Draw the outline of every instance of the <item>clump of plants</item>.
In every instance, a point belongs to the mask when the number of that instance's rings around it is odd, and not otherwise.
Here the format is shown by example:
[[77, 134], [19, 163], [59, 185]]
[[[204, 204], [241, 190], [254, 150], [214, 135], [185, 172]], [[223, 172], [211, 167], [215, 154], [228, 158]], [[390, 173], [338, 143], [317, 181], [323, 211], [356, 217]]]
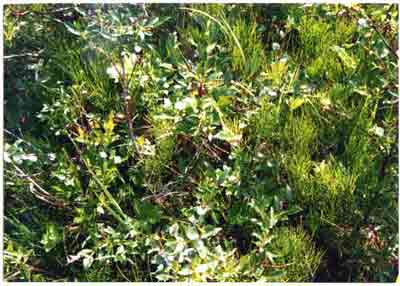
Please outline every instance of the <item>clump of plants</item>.
[[398, 97], [398, 7], [394, 5], [346, 5], [120, 4], [34, 4], [4, 6], [5, 87], [4, 198], [4, 272], [6, 281], [59, 282], [77, 281], [218, 282], [393, 282], [398, 274], [398, 176]]

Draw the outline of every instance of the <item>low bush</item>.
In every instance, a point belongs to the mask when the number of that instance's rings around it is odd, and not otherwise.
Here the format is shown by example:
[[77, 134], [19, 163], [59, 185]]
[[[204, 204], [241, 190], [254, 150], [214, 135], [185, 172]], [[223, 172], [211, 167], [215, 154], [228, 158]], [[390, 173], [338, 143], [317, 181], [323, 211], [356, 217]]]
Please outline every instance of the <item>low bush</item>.
[[393, 282], [397, 274], [398, 256], [398, 117], [398, 7], [394, 5], [239, 5], [203, 4], [199, 5], [143, 4], [33, 4], [29, 5], [6, 5], [4, 11], [5, 90], [4, 195], [4, 272], [6, 281], [149, 281], [235, 282], [239, 281], [298, 282]]

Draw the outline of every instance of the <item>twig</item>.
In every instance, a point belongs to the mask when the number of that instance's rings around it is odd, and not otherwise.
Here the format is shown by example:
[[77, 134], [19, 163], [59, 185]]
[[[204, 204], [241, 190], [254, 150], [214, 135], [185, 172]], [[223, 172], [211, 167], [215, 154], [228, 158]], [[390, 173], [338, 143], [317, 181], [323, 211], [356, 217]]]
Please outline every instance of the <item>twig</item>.
[[124, 274], [120, 268], [119, 267], [117, 262], [116, 264], [115, 264], [118, 270], [121, 275], [127, 282], [131, 282], [131, 280]]
[[[39, 173], [32, 174], [29, 176], [34, 177], [39, 176], [43, 173], [41, 172]], [[16, 174], [10, 170], [5, 169], [4, 171], [11, 174]], [[24, 178], [25, 178], [29, 175], [24, 175], [20, 174], [19, 177]]]
[[222, 148], [215, 144], [213, 144], [212, 147], [217, 149], [222, 152], [226, 154], [228, 154], [230, 153], [226, 150]]
[[[105, 185], [100, 181], [95, 173], [90, 167], [88, 162], [83, 158], [81, 150], [79, 149], [77, 145], [69, 134], [67, 132], [67, 135], [72, 143], [76, 151], [77, 151], [85, 166], [87, 171], [89, 172], [92, 177], [94, 181], [103, 192], [103, 193], [108, 199], [115, 208], [117, 212], [108, 204], [104, 202], [104, 205], [110, 212], [119, 222], [123, 224], [126, 220], [128, 217], [123, 211], [112, 195], [107, 189]], [[97, 192], [93, 192], [100, 202], [102, 202], [102, 200], [100, 196]]]
[[39, 57], [40, 53], [44, 51], [43, 49], [35, 53], [33, 53], [29, 52], [21, 54], [7, 55], [3, 57], [6, 60], [14, 58], [24, 57], [28, 56], [35, 57]]
[[175, 194], [182, 194], [182, 193], [177, 191], [173, 191], [171, 192], [164, 192], [152, 195], [147, 196], [142, 198], [141, 201], [145, 201], [148, 200], [164, 198]]
[[169, 166], [165, 164], [164, 166], [169, 170], [176, 174], [177, 175], [183, 177], [183, 178], [187, 177], [189, 179], [190, 183], [195, 184], [193, 185], [198, 185], [198, 183], [188, 174], [186, 174], [186, 176], [178, 171]]
[[6, 277], [4, 277], [5, 282], [6, 281], [9, 281], [13, 278], [17, 276], [22, 272], [20, 271], [18, 271]]
[[397, 60], [399, 58], [397, 54], [389, 44], [386, 39], [378, 29], [377, 27], [370, 16], [368, 15], [366, 15], [368, 18], [370, 22], [372, 27], [382, 40], [383, 42], [389, 50], [394, 56]]
[[124, 105], [126, 117], [126, 119], [128, 127], [128, 131], [130, 136], [133, 142], [135, 139], [135, 138], [133, 130], [132, 119], [132, 111], [131, 109], [132, 99], [129, 95], [128, 91], [128, 87], [125, 86], [124, 88], [123, 86], [122, 97], [124, 101]]
[[128, 126], [128, 131], [130, 136], [133, 142], [135, 138], [133, 131], [132, 118], [132, 111], [131, 109], [132, 99], [129, 95], [129, 84], [130, 78], [128, 81], [126, 78], [126, 73], [123, 56], [120, 59], [121, 64], [121, 68], [122, 70], [120, 76], [123, 89], [121, 96], [124, 102], [124, 106], [127, 124]]
[[[400, 58], [399, 57], [397, 53], [392, 48], [389, 44], [386, 39], [378, 29], [374, 21], [368, 14], [363, 11], [361, 11], [361, 15], [362, 15], [368, 18], [369, 21], [371, 26], [378, 35], [382, 40], [385, 45], [396, 59]], [[360, 13], [357, 9], [353, 8], [351, 8], [352, 11], [358, 13]]]
[[145, 4], [144, 2], [142, 5], [141, 3], [142, 7], [142, 8], [144, 12], [145, 17], [148, 17], [149, 15], [146, 9]]
[[288, 263], [286, 264], [271, 265], [268, 265], [272, 268], [280, 269], [281, 268], [286, 268], [291, 265], [295, 263]]
[[277, 269], [286, 268], [291, 265], [295, 263], [278, 264], [274, 265], [269, 262], [269, 261], [265, 259], [262, 263], [262, 266], [267, 267], [274, 268], [272, 269]]
[[35, 149], [39, 149], [39, 148], [33, 145], [31, 145], [33, 144], [25, 140], [18, 136], [6, 129], [4, 129], [4, 132], [23, 142]]
[[[33, 194], [39, 199], [43, 201], [59, 208], [67, 208], [68, 206], [63, 202], [55, 198], [45, 190], [38, 184], [28, 175], [24, 173], [24, 171], [17, 166], [18, 165], [13, 164], [14, 168], [16, 169], [19, 174], [16, 174], [20, 177], [27, 180], [31, 183], [30, 190], [31, 193]], [[35, 186], [39, 191], [35, 190]]]
[[130, 74], [129, 79], [125, 78], [127, 77], [124, 63], [124, 59], [122, 55], [120, 58], [121, 70], [117, 68], [116, 64], [113, 61], [111, 57], [107, 55], [104, 51], [100, 50], [111, 62], [113, 68], [117, 71], [119, 79], [120, 79], [122, 87], [121, 97], [123, 101], [126, 120], [128, 127], [128, 132], [133, 142], [135, 140], [135, 136], [134, 135], [132, 122], [133, 114], [131, 107], [132, 103], [132, 99], [129, 95], [129, 84], [132, 78], [134, 72], [132, 71], [131, 76]]
[[343, 228], [334, 223], [329, 221], [322, 217], [321, 216], [321, 220], [325, 221], [326, 222], [332, 226], [336, 227], [338, 229], [343, 232], [345, 232], [345, 228]]
[[231, 79], [231, 83], [236, 86], [237, 86], [246, 92], [251, 96], [256, 97], [256, 96], [249, 88], [242, 84], [238, 82], [236, 82], [232, 80]]

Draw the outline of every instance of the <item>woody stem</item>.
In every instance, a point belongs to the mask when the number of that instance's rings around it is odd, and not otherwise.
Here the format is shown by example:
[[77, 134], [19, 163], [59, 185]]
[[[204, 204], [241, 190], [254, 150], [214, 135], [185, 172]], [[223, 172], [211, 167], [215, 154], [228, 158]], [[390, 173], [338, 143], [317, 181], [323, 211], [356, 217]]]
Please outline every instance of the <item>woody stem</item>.
[[121, 96], [124, 102], [125, 115], [126, 117], [128, 128], [129, 135], [134, 142], [135, 137], [133, 132], [132, 117], [132, 112], [130, 107], [132, 98], [129, 95], [128, 83], [127, 81], [124, 63], [123, 59], [121, 57], [122, 77], [122, 82], [123, 90]]

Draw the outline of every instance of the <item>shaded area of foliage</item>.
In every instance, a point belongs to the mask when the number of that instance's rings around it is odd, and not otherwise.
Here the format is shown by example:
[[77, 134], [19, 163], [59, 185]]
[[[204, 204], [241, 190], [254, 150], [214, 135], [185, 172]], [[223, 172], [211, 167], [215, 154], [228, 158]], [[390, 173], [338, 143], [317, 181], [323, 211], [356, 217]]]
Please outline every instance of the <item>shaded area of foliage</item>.
[[398, 257], [397, 152], [398, 124], [397, 5], [166, 5], [91, 4], [86, 5], [8, 5], [4, 9], [5, 81], [5, 276], [8, 281], [302, 281], [394, 281], [397, 274]]

